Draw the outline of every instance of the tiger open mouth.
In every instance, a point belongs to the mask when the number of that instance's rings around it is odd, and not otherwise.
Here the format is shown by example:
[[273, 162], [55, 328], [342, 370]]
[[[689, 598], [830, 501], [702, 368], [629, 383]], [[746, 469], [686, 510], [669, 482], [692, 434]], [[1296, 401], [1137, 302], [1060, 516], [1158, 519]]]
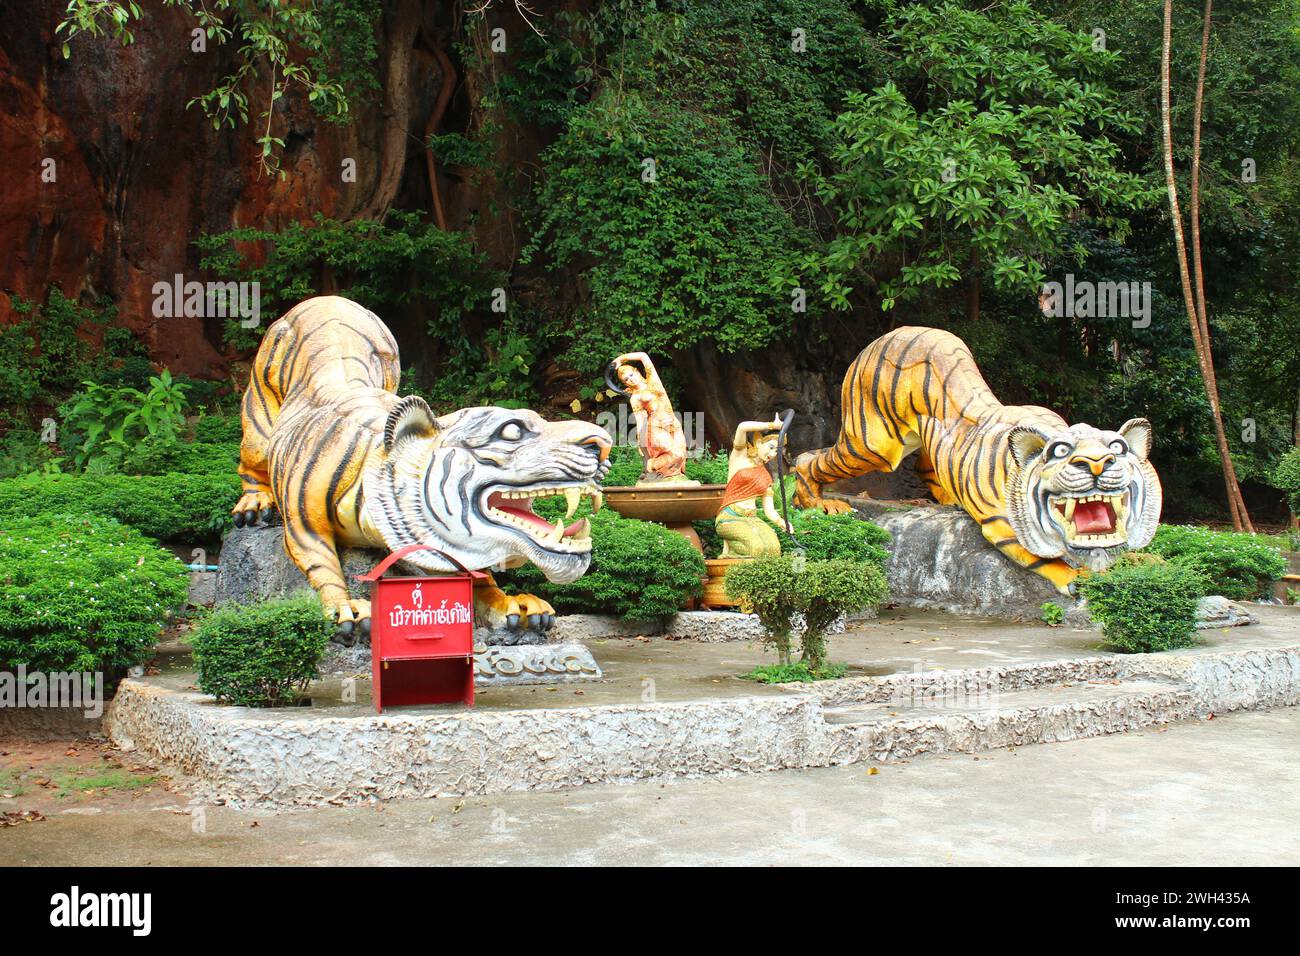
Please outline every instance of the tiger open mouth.
[[[538, 545], [549, 550], [570, 553], [588, 553], [592, 546], [589, 522], [586, 517], [565, 525], [578, 509], [584, 496], [590, 499], [592, 513], [598, 512], [603, 502], [603, 495], [599, 488], [590, 482], [557, 486], [552, 485], [523, 488], [500, 488], [489, 492], [486, 501], [486, 512], [492, 521], [519, 529]], [[565, 516], [552, 524], [532, 510], [534, 500], [563, 496], [567, 504]]]
[[1127, 542], [1126, 520], [1129, 510], [1128, 492], [1119, 494], [1093, 494], [1078, 496], [1049, 495], [1049, 503], [1068, 543], [1077, 547], [1111, 547]]

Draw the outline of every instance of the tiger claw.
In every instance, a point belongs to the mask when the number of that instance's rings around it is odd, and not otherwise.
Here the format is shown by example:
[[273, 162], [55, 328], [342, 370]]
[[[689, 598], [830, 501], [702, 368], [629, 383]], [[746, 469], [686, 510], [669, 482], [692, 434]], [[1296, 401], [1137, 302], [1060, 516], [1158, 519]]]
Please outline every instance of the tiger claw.
[[516, 630], [519, 628], [520, 614], [508, 614], [505, 619], [507, 630]]

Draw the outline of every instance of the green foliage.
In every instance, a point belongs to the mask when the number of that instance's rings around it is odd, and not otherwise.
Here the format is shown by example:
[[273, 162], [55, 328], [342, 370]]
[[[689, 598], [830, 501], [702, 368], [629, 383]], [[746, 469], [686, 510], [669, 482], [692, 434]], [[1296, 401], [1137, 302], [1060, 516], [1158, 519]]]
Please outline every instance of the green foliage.
[[483, 334], [480, 348], [463, 339], [459, 350], [448, 354], [439, 377], [424, 394], [435, 409], [453, 410], [479, 404], [490, 404], [505, 407], [530, 407], [537, 397], [533, 376], [534, 365], [546, 354], [545, 335], [522, 319], [508, 317], [501, 325], [488, 328]]
[[193, 424], [193, 437], [196, 442], [204, 443], [231, 444], [238, 446], [242, 439], [242, 419], [238, 414], [224, 415], [205, 414], [196, 419]]
[[814, 672], [826, 665], [826, 634], [835, 621], [843, 615], [878, 606], [888, 596], [888, 586], [883, 570], [876, 564], [840, 559], [808, 561], [804, 570], [796, 574], [795, 586], [801, 593], [805, 629], [801, 637], [802, 659]]
[[44, 509], [30, 517], [6, 514], [0, 524], [0, 669], [12, 669], [21, 664], [34, 671], [119, 671], [147, 660], [165, 620], [186, 601], [188, 576], [180, 561], [134, 530], [104, 517], [58, 513]]
[[1106, 643], [1123, 652], [1152, 652], [1191, 646], [1196, 642], [1194, 625], [1197, 603], [1206, 592], [1207, 582], [1196, 570], [1175, 562], [1160, 564], [1118, 564], [1106, 572], [1082, 578], [1079, 585], [1080, 592], [1087, 598], [1089, 611], [1094, 619], [1101, 623]]
[[199, 689], [221, 702], [240, 706], [271, 707], [295, 703], [316, 675], [317, 665], [328, 644], [333, 628], [314, 593], [246, 606], [222, 605], [201, 619], [191, 638]]
[[59, 471], [64, 461], [64, 457], [56, 455], [55, 447], [50, 441], [42, 441], [42, 432], [23, 426], [15, 426], [0, 437], [0, 479], [31, 473], [51, 473]]
[[685, 464], [685, 473], [688, 478], [706, 484], [726, 484], [728, 480], [729, 456], [724, 450], [713, 453], [705, 453], [695, 457], [687, 457]]
[[936, 6], [910, 5], [897, 8], [887, 26], [890, 45], [899, 59], [892, 79], [872, 92], [849, 92], [837, 128], [832, 171], [825, 176], [809, 164], [803, 170], [821, 199], [833, 209], [841, 229], [825, 250], [808, 254], [788, 281], [791, 286], [816, 283], [835, 308], [849, 309], [855, 271], [880, 276], [882, 265], [899, 260], [901, 268], [881, 280], [877, 293], [883, 310], [927, 287], [942, 288], [984, 272], [1000, 287], [1034, 294], [1045, 280], [1040, 258], [1058, 253], [1065, 223], [1087, 211], [1122, 236], [1127, 225], [1108, 214], [1154, 200], [1155, 193], [1119, 167], [1120, 149], [1107, 135], [1133, 127], [1101, 79], [1116, 63], [1115, 53], [1093, 49], [1091, 36], [1067, 30], [1036, 13], [1027, 3], [998, 4], [975, 12], [953, 2]]
[[70, 398], [60, 410], [67, 434], [61, 439], [71, 445], [76, 467], [101, 472], [116, 466], [127, 452], [145, 440], [173, 441], [183, 427], [186, 385], [174, 381], [165, 368], [159, 375], [150, 377], [147, 391], [126, 387], [113, 387], [84, 381], [84, 390]]
[[741, 602], [742, 609], [757, 616], [765, 632], [765, 641], [776, 649], [781, 665], [790, 665], [791, 642], [795, 615], [802, 610], [802, 595], [795, 585], [795, 574], [792, 558], [784, 555], [778, 558], [757, 559], [732, 566], [728, 569], [725, 581], [727, 594], [733, 599]]
[[[59, 286], [51, 286], [43, 306], [14, 295], [11, 303], [18, 319], [15, 323], [0, 327], [0, 426], [25, 419], [35, 406], [52, 405], [86, 379], [104, 381], [114, 376], [115, 366], [128, 361], [143, 362], [138, 343], [127, 330], [110, 328], [117, 314], [108, 302], [87, 308], [64, 296]], [[102, 339], [102, 347], [97, 349], [94, 341]]]
[[1284, 454], [1279, 461], [1273, 473], [1272, 480], [1273, 485], [1285, 493], [1290, 510], [1294, 513], [1300, 513], [1300, 447], [1293, 447]]
[[1057, 627], [1064, 621], [1064, 612], [1060, 605], [1050, 601], [1042, 603], [1040, 607], [1042, 620], [1050, 627]]
[[793, 554], [801, 549], [809, 560], [846, 560], [873, 564], [882, 569], [889, 556], [887, 548], [891, 535], [884, 529], [851, 513], [829, 515], [817, 509], [803, 509], [791, 508], [791, 521], [796, 533], [792, 537], [782, 529], [776, 529], [784, 553]]
[[237, 472], [239, 461], [239, 443], [223, 443], [192, 442], [172, 438], [146, 440], [126, 452], [120, 466], [120, 473], [128, 475], [145, 475], [154, 476], [172, 473], [183, 474], [228, 476]]
[[841, 615], [877, 605], [887, 597], [888, 587], [882, 570], [875, 564], [840, 559], [803, 562], [801, 567], [788, 555], [758, 559], [729, 567], [726, 579], [727, 593], [758, 616], [766, 634], [766, 641], [775, 647], [782, 665], [790, 665], [790, 645], [796, 614], [804, 618], [804, 630], [801, 638], [803, 662], [815, 672], [825, 665], [826, 631]]
[[634, 445], [616, 445], [611, 448], [609, 459], [611, 467], [602, 483], [605, 487], [618, 487], [634, 485], [641, 475], [643, 468], [643, 460], [639, 449]]
[[708, 340], [727, 352], [769, 344], [788, 328], [792, 315], [788, 300], [771, 294], [774, 264], [795, 240], [792, 226], [766, 190], [755, 156], [705, 117], [682, 110], [677, 103], [630, 97], [616, 104], [611, 91], [575, 113], [566, 131], [542, 156], [544, 179], [537, 196], [536, 238], [520, 257], [524, 263], [543, 252], [551, 269], [578, 269], [587, 296], [562, 332], [572, 344], [566, 358], [582, 371], [596, 373], [610, 356], [632, 348], [658, 353]]
[[222, 530], [229, 526], [231, 511], [242, 490], [237, 475], [231, 472], [223, 474], [169, 474], [154, 476], [50, 474], [35, 474], [0, 480], [0, 525], [20, 516], [34, 516], [46, 511], [76, 513], [113, 518], [155, 539], [191, 545], [219, 541]]
[[[472, 357], [480, 353], [468, 343], [464, 325], [468, 313], [488, 306], [492, 289], [505, 283], [487, 267], [483, 256], [474, 249], [470, 234], [440, 230], [434, 224], [422, 222], [418, 213], [391, 212], [384, 222], [370, 220], [336, 221], [318, 214], [311, 223], [293, 223], [278, 232], [248, 227], [200, 237], [194, 243], [203, 254], [200, 265], [228, 279], [260, 282], [262, 311], [273, 313], [319, 293], [322, 272], [332, 274], [337, 292], [352, 298], [381, 316], [413, 302], [428, 315], [429, 332], [451, 357], [468, 348]], [[237, 318], [227, 320], [225, 339], [234, 347], [251, 350], [259, 344], [263, 329], [242, 329]]]
[[827, 663], [816, 669], [811, 668], [807, 663], [800, 661], [787, 664], [776, 664], [762, 665], [741, 676], [741, 678], [768, 684], [797, 683], [809, 683], [820, 680], [839, 679], [847, 674], [848, 666], [842, 663]]
[[1272, 583], [1287, 572], [1286, 561], [1276, 547], [1264, 539], [1250, 534], [1213, 531], [1204, 527], [1167, 525], [1161, 524], [1148, 550], [1171, 562], [1196, 571], [1208, 582], [1209, 593], [1220, 594], [1231, 599], [1247, 599], [1261, 596]]
[[[553, 584], [531, 563], [498, 576], [498, 580], [520, 591], [530, 592], [549, 601], [561, 613], [611, 614], [631, 621], [653, 621], [676, 613], [690, 599], [701, 594], [705, 567], [699, 553], [680, 535], [656, 523], [624, 518], [607, 508], [590, 517], [593, 545], [591, 566], [584, 576], [571, 584]], [[533, 509], [552, 520], [564, 507], [541, 501]]]

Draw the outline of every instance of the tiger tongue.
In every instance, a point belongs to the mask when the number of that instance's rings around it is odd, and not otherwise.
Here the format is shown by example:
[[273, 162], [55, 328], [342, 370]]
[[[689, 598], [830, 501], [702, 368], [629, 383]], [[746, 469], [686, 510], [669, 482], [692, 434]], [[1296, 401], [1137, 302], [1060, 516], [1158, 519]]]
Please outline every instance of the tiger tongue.
[[1073, 518], [1075, 533], [1092, 534], [1106, 533], [1114, 530], [1114, 514], [1109, 503], [1102, 501], [1078, 502], [1074, 507]]

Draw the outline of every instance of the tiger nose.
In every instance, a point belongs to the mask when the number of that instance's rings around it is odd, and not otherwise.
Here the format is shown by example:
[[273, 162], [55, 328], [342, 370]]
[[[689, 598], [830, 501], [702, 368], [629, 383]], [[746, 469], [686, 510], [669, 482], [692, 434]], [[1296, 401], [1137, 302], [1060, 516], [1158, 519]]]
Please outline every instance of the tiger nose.
[[571, 422], [555, 423], [557, 437], [586, 448], [602, 462], [607, 461], [612, 445], [612, 437], [602, 428], [582, 421], [569, 421]]
[[1089, 469], [1094, 477], [1099, 476], [1109, 464], [1115, 460], [1115, 455], [1107, 454], [1099, 458], [1083, 455], [1076, 455], [1071, 458], [1071, 464], [1077, 467]]
[[579, 442], [580, 445], [589, 447], [592, 452], [597, 455], [599, 461], [603, 462], [607, 460], [611, 449], [611, 442], [607, 435], [591, 435]]

